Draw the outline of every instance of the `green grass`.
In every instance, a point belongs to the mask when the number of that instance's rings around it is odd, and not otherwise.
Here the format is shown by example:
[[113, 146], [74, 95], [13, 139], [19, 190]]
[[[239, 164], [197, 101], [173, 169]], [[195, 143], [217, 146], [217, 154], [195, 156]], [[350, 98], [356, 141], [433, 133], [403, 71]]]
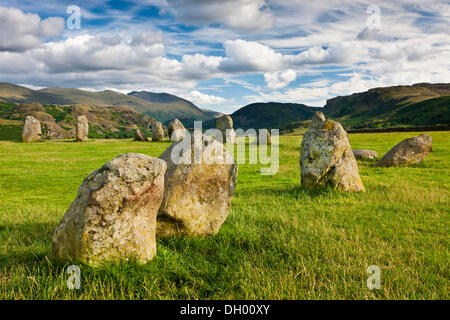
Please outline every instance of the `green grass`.
[[[94, 140], [84, 143], [50, 141], [32, 144], [0, 141], [0, 298], [11, 299], [448, 299], [449, 269], [449, 202], [450, 132], [432, 132], [433, 151], [422, 164], [406, 168], [373, 168], [373, 162], [359, 162], [360, 174], [368, 192], [359, 194], [350, 194], [328, 190], [309, 192], [299, 187], [300, 173], [298, 165], [300, 136], [280, 136], [280, 169], [276, 176], [263, 176], [259, 174], [260, 165], [239, 165], [238, 184], [233, 199], [230, 214], [217, 236], [203, 239], [177, 238], [157, 239], [157, 257], [145, 265], [137, 265], [131, 262], [95, 269], [81, 265], [82, 281], [81, 290], [69, 290], [66, 285], [67, 276], [64, 271], [71, 263], [59, 264], [48, 259], [53, 231], [73, 199], [84, 177], [119, 154], [135, 151], [158, 157], [170, 142], [143, 143], [126, 140]], [[398, 142], [416, 133], [350, 134], [352, 148], [372, 148], [382, 155]], [[370, 291], [366, 285], [367, 277], [366, 268], [377, 264], [381, 269], [381, 289]]]

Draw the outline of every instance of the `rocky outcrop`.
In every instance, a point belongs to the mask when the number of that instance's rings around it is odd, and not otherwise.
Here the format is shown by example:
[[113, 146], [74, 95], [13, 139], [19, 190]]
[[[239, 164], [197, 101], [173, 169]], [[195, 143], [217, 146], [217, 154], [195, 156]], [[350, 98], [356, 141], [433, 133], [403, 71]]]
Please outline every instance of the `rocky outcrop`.
[[53, 256], [59, 259], [78, 260], [95, 266], [105, 262], [113, 262], [131, 258], [143, 263], [153, 258], [156, 253], [155, 231], [156, 221], [156, 216], [162, 200], [164, 187], [164, 175], [167, 167], [165, 162], [159, 159], [140, 154], [131, 154], [120, 155], [89, 175], [78, 189], [77, 195], [54, 232], [53, 239]]
[[162, 141], [164, 138], [164, 130], [161, 122], [156, 121], [152, 123], [152, 141]]
[[40, 122], [35, 118], [32, 116], [27, 116], [25, 120], [24, 125], [22, 132], [22, 141], [25, 142], [36, 142], [41, 140], [42, 138], [42, 131]]
[[178, 141], [185, 137], [186, 135], [186, 130], [183, 124], [177, 119], [175, 119], [170, 122], [168, 130], [168, 134], [171, 141]]
[[311, 125], [307, 132], [303, 136], [300, 155], [301, 181], [301, 185], [308, 189], [316, 189], [328, 185], [336, 189], [353, 192], [366, 191], [360, 178], [356, 161], [350, 146], [347, 134], [343, 128], [338, 122], [331, 120], [325, 120], [324, 115], [320, 112], [316, 112], [313, 117]]
[[378, 155], [376, 151], [364, 149], [356, 149], [352, 151], [356, 159], [367, 160], [372, 160], [378, 158]]
[[[158, 214], [157, 225], [157, 236], [172, 236], [180, 235], [200, 237], [216, 234], [229, 214], [231, 200], [236, 184], [238, 167], [234, 160], [221, 143], [200, 133], [189, 135], [190, 139], [184, 139], [169, 146], [160, 157], [168, 165], [165, 177], [165, 184], [164, 197]], [[203, 164], [196, 164], [196, 155], [200, 155]]]
[[87, 116], [82, 115], [77, 117], [76, 128], [76, 141], [88, 141], [88, 137], [89, 127], [88, 121], [86, 117]]
[[432, 139], [430, 135], [426, 134], [421, 134], [421, 135], [407, 139], [402, 141], [396, 145], [383, 156], [374, 166], [380, 167], [401, 166], [405, 166], [413, 164], [417, 164], [423, 161], [426, 156], [432, 151]]

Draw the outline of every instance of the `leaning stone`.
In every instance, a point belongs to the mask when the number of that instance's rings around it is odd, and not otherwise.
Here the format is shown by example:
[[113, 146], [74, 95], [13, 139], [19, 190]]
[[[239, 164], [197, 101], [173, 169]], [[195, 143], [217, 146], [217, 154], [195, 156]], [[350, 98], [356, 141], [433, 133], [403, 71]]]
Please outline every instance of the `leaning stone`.
[[374, 166], [380, 167], [401, 166], [405, 166], [413, 164], [417, 164], [423, 161], [426, 156], [432, 151], [432, 139], [430, 135], [426, 134], [421, 134], [421, 135], [407, 139], [402, 141], [396, 145], [383, 156]]
[[152, 141], [162, 141], [164, 138], [164, 132], [163, 127], [161, 122], [156, 121], [152, 123]]
[[142, 131], [138, 128], [136, 128], [135, 132], [134, 141], [142, 141], [147, 142], [148, 140], [148, 139]]
[[88, 137], [89, 125], [86, 116], [82, 115], [77, 117], [76, 128], [76, 141], [88, 141]]
[[37, 119], [32, 116], [27, 116], [25, 120], [23, 129], [22, 134], [22, 141], [25, 142], [36, 142], [41, 140], [42, 136], [42, 131], [40, 122]]
[[185, 137], [187, 132], [183, 124], [177, 119], [175, 119], [170, 122], [168, 130], [168, 134], [171, 141], [178, 141]]
[[365, 189], [359, 175], [357, 163], [351, 149], [348, 137], [346, 132], [338, 122], [331, 120], [325, 120], [324, 115], [320, 112], [316, 112], [312, 120], [311, 126], [303, 136], [300, 155], [301, 181], [302, 186], [308, 189], [317, 189], [328, 185], [336, 189], [353, 192], [365, 191]]
[[115, 262], [131, 258], [143, 263], [152, 259], [156, 253], [155, 231], [156, 221], [156, 216], [162, 200], [164, 187], [164, 174], [167, 167], [165, 162], [159, 159], [140, 154], [130, 154], [120, 155], [89, 175], [78, 189], [77, 195], [54, 232], [53, 239], [53, 256], [59, 259], [81, 261], [95, 266], [105, 262]]
[[[163, 201], [158, 213], [157, 226], [157, 236], [178, 236], [183, 235], [187, 236], [200, 237], [216, 234], [228, 216], [232, 197], [236, 184], [238, 168], [234, 160], [221, 143], [200, 133], [195, 133], [168, 147], [160, 157], [167, 162], [168, 166], [165, 177], [165, 188]], [[196, 155], [200, 155], [203, 164], [195, 164]]]
[[363, 149], [356, 149], [352, 151], [356, 159], [369, 160], [375, 159], [378, 158], [378, 155], [376, 151]]

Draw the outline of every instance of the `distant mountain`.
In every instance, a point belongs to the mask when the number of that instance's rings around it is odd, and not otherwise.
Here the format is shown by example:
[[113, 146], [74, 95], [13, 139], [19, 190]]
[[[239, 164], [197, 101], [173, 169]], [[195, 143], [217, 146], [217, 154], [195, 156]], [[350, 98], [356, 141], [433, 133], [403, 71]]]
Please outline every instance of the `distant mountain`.
[[144, 91], [138, 92], [134, 91], [127, 94], [130, 96], [135, 97], [149, 102], [153, 104], [155, 110], [151, 112], [141, 111], [158, 119], [165, 119], [159, 121], [167, 122], [177, 117], [186, 126], [191, 126], [194, 120], [208, 120], [212, 118], [209, 114], [203, 111], [191, 102], [185, 99], [166, 93], [155, 93]]
[[450, 84], [438, 84], [420, 83], [409, 86], [396, 86], [371, 89], [365, 92], [329, 99], [324, 108], [324, 113], [328, 116], [336, 119], [342, 122], [346, 128], [370, 128], [404, 126], [428, 126], [450, 124]]
[[154, 120], [153, 118], [138, 112], [131, 108], [127, 107], [96, 107], [84, 105], [69, 106], [57, 105], [42, 105], [39, 103], [28, 103], [18, 104], [7, 102], [0, 102], [0, 140], [20, 140], [25, 116], [31, 115], [38, 119], [41, 123], [44, 137], [51, 139], [73, 138], [75, 134], [76, 117], [80, 115], [85, 115], [89, 123], [89, 138], [129, 138], [134, 136], [134, 129], [139, 128], [143, 132], [149, 136], [150, 132], [149, 127]]
[[302, 104], [269, 102], [267, 103], [256, 103], [250, 104], [238, 110], [231, 115], [235, 128], [240, 128], [244, 129], [251, 128], [257, 129], [266, 128], [266, 129], [279, 128], [293, 121], [302, 121], [311, 119], [314, 111], [323, 109], [321, 108], [315, 108]]
[[213, 110], [205, 109], [201, 109], [202, 111], [208, 115], [213, 118], [218, 118], [224, 115], [224, 114]]
[[164, 123], [166, 123], [175, 118], [179, 118], [183, 123], [183, 120], [187, 123], [197, 120], [202, 120], [211, 119], [211, 117], [187, 100], [166, 93], [133, 92], [127, 95], [117, 92], [109, 90], [98, 92], [93, 92], [76, 89], [64, 88], [47, 88], [39, 90], [34, 90], [8, 83], [0, 83], [0, 100], [15, 103], [28, 103], [37, 102], [42, 104], [63, 105], [71, 105], [82, 104], [100, 107], [113, 106], [118, 106], [131, 107]]

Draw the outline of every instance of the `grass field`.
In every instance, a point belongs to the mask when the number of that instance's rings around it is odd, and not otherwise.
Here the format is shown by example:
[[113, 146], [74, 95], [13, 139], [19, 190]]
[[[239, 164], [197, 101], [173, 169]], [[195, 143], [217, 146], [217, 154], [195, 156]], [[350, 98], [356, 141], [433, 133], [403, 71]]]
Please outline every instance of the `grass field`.
[[[280, 136], [280, 169], [276, 176], [260, 176], [260, 165], [240, 165], [237, 186], [233, 199], [230, 214], [217, 236], [203, 239], [175, 238], [157, 240], [157, 258], [145, 265], [127, 263], [112, 265], [98, 269], [81, 266], [81, 290], [67, 289], [65, 270], [70, 263], [58, 264], [48, 259], [53, 231], [75, 196], [79, 185], [88, 174], [119, 154], [137, 152], [158, 157], [170, 143], [142, 143], [129, 140], [92, 140], [87, 143], [57, 142], [53, 141], [31, 144], [0, 141], [0, 298], [5, 299], [448, 299], [449, 276], [450, 132], [432, 132], [434, 150], [421, 165], [405, 168], [373, 168], [373, 162], [359, 162], [360, 174], [368, 192], [359, 194], [340, 193], [333, 190], [310, 192], [300, 188], [299, 151], [301, 136]], [[398, 142], [417, 133], [387, 133], [383, 134], [350, 134], [352, 148], [372, 148], [382, 155]], [[375, 264], [381, 268], [381, 289], [369, 290], [366, 285], [367, 277], [366, 268]]]

